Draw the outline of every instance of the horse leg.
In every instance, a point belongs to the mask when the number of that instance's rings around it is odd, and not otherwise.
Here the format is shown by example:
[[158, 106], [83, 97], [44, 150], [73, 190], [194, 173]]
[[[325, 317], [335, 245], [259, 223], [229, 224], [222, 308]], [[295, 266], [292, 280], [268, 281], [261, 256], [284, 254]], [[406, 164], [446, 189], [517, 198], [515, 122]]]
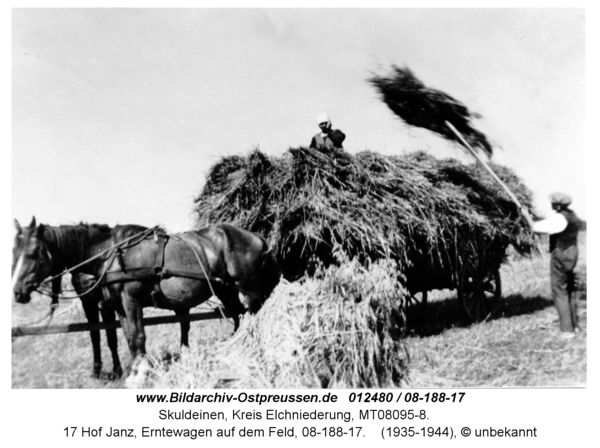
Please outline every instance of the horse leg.
[[54, 310], [58, 307], [58, 303], [59, 295], [61, 291], [62, 287], [62, 276], [60, 277], [55, 278], [51, 281], [52, 293], [51, 306]]
[[124, 316], [122, 316], [123, 323], [122, 324], [131, 353], [134, 360], [139, 356], [145, 355], [145, 341], [146, 339], [143, 324], [143, 309], [142, 305], [124, 290], [122, 293], [122, 307], [124, 312]]
[[131, 372], [125, 382], [126, 387], [131, 388], [135, 388], [144, 387], [146, 375], [150, 368], [150, 364], [144, 355], [146, 354], [145, 345], [146, 338], [143, 323], [143, 307], [141, 302], [137, 300], [129, 294], [126, 286], [121, 295], [121, 300], [123, 315], [121, 315], [121, 321], [132, 356]]
[[188, 338], [190, 328], [189, 313], [189, 309], [178, 309], [174, 311], [180, 319], [181, 337], [181, 346], [189, 347], [189, 343]]
[[237, 332], [240, 323], [239, 314], [236, 313], [231, 316], [233, 320], [234, 324], [234, 333]]
[[239, 327], [239, 315], [245, 312], [244, 306], [240, 303], [237, 290], [233, 288], [225, 286], [220, 286], [215, 292], [217, 296], [233, 320], [234, 322], [234, 332], [236, 332]]
[[[100, 341], [100, 330], [93, 330], [89, 332], [92, 344], [94, 362], [93, 363], [93, 376], [97, 378], [100, 376], [102, 368]], [[99, 323], [99, 317], [97, 305], [97, 301], [94, 300], [94, 293], [93, 295], [80, 297], [81, 303], [87, 319], [90, 324], [95, 324]], [[76, 273], [72, 277], [71, 282], [77, 294], [80, 295], [83, 291], [81, 280]]]
[[[107, 328], [106, 331], [107, 342], [112, 355], [113, 365], [113, 375], [116, 379], [122, 376], [122, 369], [118, 353], [118, 345], [117, 332], [116, 328]], [[100, 309], [103, 321], [110, 324], [115, 323], [115, 311], [111, 304], [104, 302], [102, 302]]]

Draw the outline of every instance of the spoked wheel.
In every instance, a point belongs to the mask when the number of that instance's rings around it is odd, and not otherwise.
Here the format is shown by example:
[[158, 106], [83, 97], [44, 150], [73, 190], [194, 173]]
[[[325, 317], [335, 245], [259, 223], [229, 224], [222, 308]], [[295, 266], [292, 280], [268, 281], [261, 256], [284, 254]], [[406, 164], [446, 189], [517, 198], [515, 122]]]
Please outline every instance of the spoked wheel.
[[425, 311], [427, 307], [428, 291], [426, 290], [424, 291], [418, 292], [408, 297], [408, 303], [410, 306], [421, 307], [422, 312], [426, 312]]
[[501, 294], [501, 279], [499, 269], [486, 275], [482, 278], [476, 278], [472, 276], [466, 275], [458, 282], [457, 294], [463, 310], [467, 318], [473, 321], [479, 322], [484, 320], [489, 317], [496, 308]]

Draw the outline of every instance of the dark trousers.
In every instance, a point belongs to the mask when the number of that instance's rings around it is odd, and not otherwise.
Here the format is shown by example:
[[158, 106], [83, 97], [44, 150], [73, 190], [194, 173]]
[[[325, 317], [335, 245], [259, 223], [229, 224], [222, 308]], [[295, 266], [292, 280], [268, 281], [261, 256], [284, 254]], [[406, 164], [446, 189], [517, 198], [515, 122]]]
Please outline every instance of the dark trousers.
[[551, 255], [551, 286], [553, 299], [559, 315], [560, 331], [573, 332], [578, 327], [577, 312], [577, 304], [575, 292], [575, 278], [574, 269], [577, 262], [578, 253], [576, 245], [564, 250], [555, 248]]

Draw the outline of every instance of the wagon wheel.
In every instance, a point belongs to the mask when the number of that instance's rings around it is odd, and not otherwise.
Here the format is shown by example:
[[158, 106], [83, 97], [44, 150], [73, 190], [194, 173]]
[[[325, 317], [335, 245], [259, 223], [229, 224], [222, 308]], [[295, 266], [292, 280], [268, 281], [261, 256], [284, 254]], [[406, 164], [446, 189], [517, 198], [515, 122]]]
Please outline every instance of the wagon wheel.
[[[426, 289], [425, 291], [421, 291], [411, 295], [409, 295], [408, 300], [408, 304], [411, 306], [420, 306], [424, 311], [427, 307], [428, 292]], [[416, 294], [421, 294], [421, 298], [419, 299]]]
[[470, 320], [479, 322], [487, 318], [496, 309], [501, 293], [501, 279], [499, 269], [480, 278], [468, 275], [464, 275], [458, 283], [457, 290], [458, 298], [465, 314]]

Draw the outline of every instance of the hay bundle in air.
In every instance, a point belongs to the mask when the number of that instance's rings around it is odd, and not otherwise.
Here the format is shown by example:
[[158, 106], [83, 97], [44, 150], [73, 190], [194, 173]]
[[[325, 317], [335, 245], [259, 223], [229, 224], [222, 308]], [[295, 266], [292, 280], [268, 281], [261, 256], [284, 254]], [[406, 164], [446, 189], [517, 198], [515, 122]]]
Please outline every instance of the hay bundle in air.
[[485, 135], [471, 125], [471, 119], [481, 118], [479, 114], [472, 112], [463, 104], [451, 96], [441, 91], [427, 87], [417, 78], [410, 69], [392, 66], [390, 73], [386, 75], [375, 75], [368, 80], [377, 90], [385, 104], [399, 117], [409, 125], [427, 129], [449, 140], [459, 143], [459, 139], [444, 122], [448, 121], [453, 124], [471, 145], [484, 151], [488, 156], [492, 156], [492, 148]]
[[[534, 241], [514, 204], [502, 189], [478, 165], [464, 165], [453, 159], [438, 160], [422, 152], [400, 156], [385, 156], [368, 151], [352, 155], [342, 150], [329, 153], [307, 148], [291, 148], [280, 157], [269, 157], [256, 149], [247, 155], [225, 157], [212, 166], [208, 173], [204, 187], [195, 199], [195, 211], [198, 227], [217, 222], [229, 222], [264, 236], [275, 250], [285, 278], [298, 279], [319, 260], [327, 265], [333, 261], [333, 247], [360, 260], [387, 258], [395, 259], [407, 275], [407, 283], [410, 289], [411, 270], [434, 275], [437, 271], [458, 269], [464, 261], [499, 264], [508, 245], [512, 244], [521, 254], [533, 250]], [[525, 205], [531, 204], [531, 193], [508, 168], [493, 165], [495, 171]]]

